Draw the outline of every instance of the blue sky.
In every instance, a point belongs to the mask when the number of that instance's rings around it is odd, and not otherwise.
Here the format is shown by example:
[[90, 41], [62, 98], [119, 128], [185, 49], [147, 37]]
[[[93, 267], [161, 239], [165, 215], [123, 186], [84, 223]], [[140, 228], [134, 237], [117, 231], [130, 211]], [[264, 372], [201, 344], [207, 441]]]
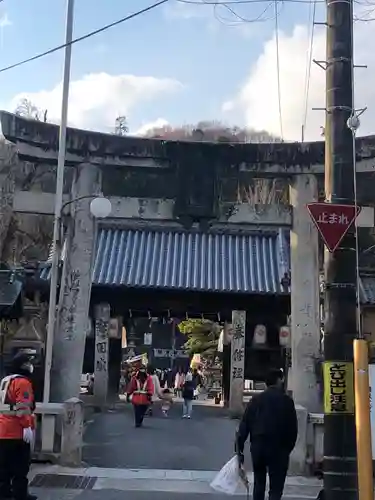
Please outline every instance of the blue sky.
[[[175, 80], [181, 84], [178, 88], [156, 92], [155, 97], [148, 95], [138, 96], [121, 111], [127, 112], [131, 129], [136, 130], [143, 124], [162, 118], [173, 124], [192, 123], [204, 119], [220, 119], [232, 124], [253, 126], [251, 115], [261, 114], [254, 104], [257, 98], [247, 96], [254, 91], [254, 84], [241, 97], [243, 105], [235, 105], [237, 98], [261, 61], [263, 76], [259, 74], [257, 88], [261, 87], [262, 77], [266, 86], [272, 83], [272, 103], [276, 104], [277, 98], [274, 83], [276, 79], [275, 60], [268, 64], [259, 60], [267, 42], [271, 44], [275, 25], [274, 20], [258, 23], [241, 23], [234, 27], [218, 22], [211, 6], [181, 4], [172, 0], [168, 4], [87, 40], [73, 47], [72, 81], [79, 81], [89, 74], [127, 75]], [[2, 28], [1, 66], [8, 65], [59, 44], [64, 40], [64, 31], [66, 0], [4, 0], [0, 5], [0, 18], [7, 16], [11, 24]], [[59, 52], [7, 72], [0, 74], [1, 105], [8, 108], [17, 95], [25, 93], [34, 96], [43, 91], [49, 92], [61, 81], [63, 53]], [[149, 5], [153, 0], [76, 0], [74, 36], [78, 36]], [[285, 3], [279, 17], [281, 56], [287, 69], [293, 61], [290, 46], [301, 53], [301, 61], [305, 62], [308, 46], [307, 31], [300, 34], [301, 47], [295, 32], [296, 25], [308, 25], [309, 4]], [[238, 14], [249, 19], [257, 18], [267, 3], [233, 6]], [[286, 81], [284, 93], [285, 109], [289, 106], [290, 81]], [[126, 92], [126, 86], [120, 91], [118, 107], [130, 97], [120, 93]], [[230, 15], [221, 7], [218, 13], [228, 19]], [[227, 107], [231, 112], [223, 112], [223, 102], [232, 101]], [[305, 66], [294, 69], [305, 77]], [[81, 106], [85, 93], [79, 99], [74, 105]], [[277, 120], [277, 112], [272, 110], [273, 120]], [[261, 116], [260, 127], [267, 123]], [[91, 103], [90, 113], [96, 113]], [[100, 120], [99, 110], [94, 120]], [[290, 44], [284, 47], [284, 38]], [[325, 46], [321, 42], [318, 49]]]

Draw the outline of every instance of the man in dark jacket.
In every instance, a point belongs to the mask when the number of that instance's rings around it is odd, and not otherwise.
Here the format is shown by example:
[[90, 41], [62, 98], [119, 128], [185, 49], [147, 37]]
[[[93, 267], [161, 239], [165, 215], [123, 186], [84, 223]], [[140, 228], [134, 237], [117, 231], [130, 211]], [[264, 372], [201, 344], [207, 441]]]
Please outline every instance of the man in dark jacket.
[[269, 500], [281, 500], [289, 464], [289, 457], [296, 443], [298, 430], [297, 417], [293, 400], [286, 394], [283, 387], [284, 379], [282, 370], [272, 370], [268, 375], [266, 382], [268, 388], [259, 395], [253, 397], [247, 406], [236, 435], [236, 451], [241, 466], [244, 460], [244, 444], [250, 434], [250, 447], [253, 465], [254, 479], [253, 500], [264, 500], [265, 494], [267, 472], [269, 476]]

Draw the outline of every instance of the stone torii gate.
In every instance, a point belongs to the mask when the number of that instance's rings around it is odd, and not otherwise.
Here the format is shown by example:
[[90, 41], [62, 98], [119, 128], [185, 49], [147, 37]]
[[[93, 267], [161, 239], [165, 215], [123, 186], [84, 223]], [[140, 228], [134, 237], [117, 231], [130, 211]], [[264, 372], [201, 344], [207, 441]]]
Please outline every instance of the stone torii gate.
[[[318, 200], [318, 176], [324, 173], [324, 143], [216, 144], [200, 142], [178, 142], [130, 137], [122, 137], [68, 128], [67, 137], [66, 168], [74, 174], [72, 190], [72, 209], [71, 246], [65, 263], [67, 272], [63, 285], [63, 306], [61, 312], [60, 333], [56, 336], [54, 350], [70, 358], [69, 369], [62, 364], [53, 366], [66, 378], [67, 386], [79, 388], [91, 287], [92, 259], [95, 243], [95, 222], [89, 214], [89, 196], [100, 191], [112, 201], [112, 222], [138, 222], [142, 228], [149, 221], [157, 222], [166, 221], [174, 226], [187, 227], [198, 222], [202, 228], [213, 224], [217, 227], [263, 228], [290, 227], [291, 257], [291, 340], [292, 362], [291, 385], [295, 402], [311, 411], [317, 410], [319, 405], [315, 371], [315, 360], [319, 353], [320, 320], [319, 289], [318, 234], [308, 215], [306, 204]], [[58, 139], [58, 126], [29, 120], [1, 111], [0, 118], [4, 137], [15, 144], [20, 158], [24, 160], [52, 165], [57, 163]], [[289, 204], [252, 205], [238, 201], [225, 201], [224, 190], [236, 190], [241, 181], [251, 183], [254, 178], [281, 179], [289, 186]], [[54, 209], [54, 194], [28, 191], [14, 193], [14, 211], [26, 213], [52, 214]], [[375, 137], [357, 140], [357, 169], [359, 173], [372, 171], [375, 157]], [[365, 210], [358, 225], [374, 226], [374, 211]], [[102, 306], [98, 311], [97, 322], [108, 324], [110, 311]], [[243, 380], [231, 401], [234, 406], [242, 406]], [[73, 330], [82, 333], [74, 336]]]

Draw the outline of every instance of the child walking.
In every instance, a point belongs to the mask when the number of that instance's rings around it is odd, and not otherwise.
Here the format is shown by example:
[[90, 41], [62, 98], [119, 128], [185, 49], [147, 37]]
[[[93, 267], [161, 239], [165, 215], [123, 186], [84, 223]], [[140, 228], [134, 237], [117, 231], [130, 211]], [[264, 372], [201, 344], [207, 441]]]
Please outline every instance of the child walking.
[[168, 417], [169, 411], [173, 402], [173, 395], [170, 389], [167, 388], [162, 391], [163, 392], [161, 409], [165, 417]]

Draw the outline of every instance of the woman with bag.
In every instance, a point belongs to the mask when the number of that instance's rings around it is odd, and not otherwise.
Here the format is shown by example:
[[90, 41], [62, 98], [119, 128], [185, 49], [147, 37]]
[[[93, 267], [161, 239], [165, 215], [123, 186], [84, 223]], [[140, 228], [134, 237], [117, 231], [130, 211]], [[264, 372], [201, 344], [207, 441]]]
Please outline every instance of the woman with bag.
[[184, 400], [183, 403], [183, 413], [182, 418], [190, 419], [192, 411], [192, 404], [194, 397], [194, 384], [192, 375], [189, 371], [186, 375], [184, 384], [182, 390], [182, 396]]

